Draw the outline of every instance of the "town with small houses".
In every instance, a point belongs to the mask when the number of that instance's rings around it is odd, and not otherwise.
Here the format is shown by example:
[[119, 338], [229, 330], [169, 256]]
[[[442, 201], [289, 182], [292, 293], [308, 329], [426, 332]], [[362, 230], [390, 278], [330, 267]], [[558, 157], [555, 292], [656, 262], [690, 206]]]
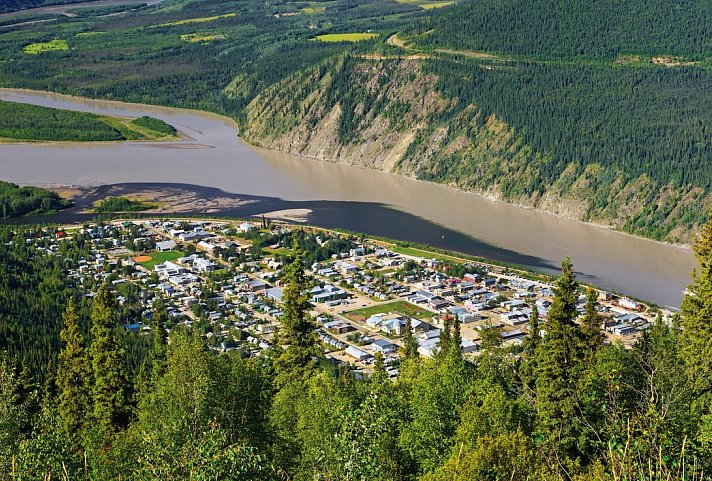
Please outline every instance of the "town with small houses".
[[[389, 376], [396, 378], [406, 326], [410, 325], [422, 356], [434, 357], [443, 323], [459, 319], [464, 355], [471, 358], [478, 355], [484, 330], [494, 330], [503, 345], [516, 355], [529, 332], [533, 306], [544, 321], [554, 296], [552, 279], [528, 272], [350, 234], [265, 220], [235, 221], [183, 219], [124, 220], [44, 229], [24, 242], [44, 255], [66, 256], [66, 275], [78, 286], [86, 286], [86, 296], [93, 296], [97, 285], [109, 281], [117, 292], [125, 329], [140, 335], [148, 335], [154, 307], [160, 298], [168, 313], [166, 328], [170, 331], [181, 324], [204, 334], [210, 347], [218, 351], [238, 350], [245, 356], [260, 356], [272, 347], [280, 327], [283, 267], [290, 259], [294, 231], [299, 231], [304, 242], [305, 266], [311, 287], [307, 294], [312, 307], [311, 314], [326, 357], [336, 363], [349, 366], [357, 373], [370, 373], [377, 352], [383, 355]], [[669, 320], [672, 315], [631, 299], [598, 290], [598, 307], [608, 342], [619, 342], [629, 347], [660, 316]], [[78, 258], [67, 254], [69, 246], [80, 241], [86, 254]], [[578, 310], [583, 315], [586, 296], [583, 290], [578, 301]]]

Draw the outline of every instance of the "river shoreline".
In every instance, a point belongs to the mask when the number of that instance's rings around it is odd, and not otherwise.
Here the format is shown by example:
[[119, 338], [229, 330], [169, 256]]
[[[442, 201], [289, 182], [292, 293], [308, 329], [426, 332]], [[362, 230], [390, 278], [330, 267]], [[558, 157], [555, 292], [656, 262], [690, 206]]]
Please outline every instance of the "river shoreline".
[[[249, 145], [239, 138], [235, 120], [212, 112], [79, 97], [25, 89], [0, 89], [0, 96], [17, 102], [117, 116], [152, 116], [168, 122], [193, 140], [169, 142], [125, 142], [89, 145], [85, 143], [0, 145], [0, 170], [4, 179], [18, 184], [89, 187], [110, 193], [117, 186], [143, 190], [176, 185], [201, 199], [195, 214], [238, 216], [278, 211], [307, 212], [301, 219], [320, 227], [346, 229], [491, 259], [549, 274], [558, 273], [560, 260], [570, 255], [582, 281], [651, 301], [659, 305], [678, 306], [695, 264], [690, 247], [669, 244], [558, 216], [544, 211], [515, 205], [449, 186], [358, 166], [303, 157]], [[235, 209], [230, 208], [237, 197], [258, 199], [253, 205]], [[196, 210], [183, 202], [182, 211]], [[76, 211], [74, 219], [87, 220]]]
[[[618, 230], [608, 225], [579, 220], [542, 209], [518, 203], [509, 202], [479, 192], [463, 190], [451, 185], [431, 182], [403, 174], [382, 171], [365, 167], [332, 160], [324, 161], [316, 158], [264, 147], [252, 144], [239, 135], [239, 127], [235, 119], [209, 111], [141, 103], [125, 102], [113, 100], [97, 99], [47, 91], [18, 88], [0, 88], [0, 100], [4, 100], [2, 96], [15, 93], [34, 95], [40, 94], [70, 101], [92, 102], [97, 101], [118, 107], [128, 107], [147, 109], [162, 109], [166, 111], [180, 112], [188, 114], [197, 114], [226, 122], [232, 125], [236, 132], [239, 139], [256, 152], [277, 152], [315, 162], [325, 162], [348, 166], [369, 171], [375, 171], [383, 174], [396, 176], [420, 183], [436, 185], [447, 188], [459, 193], [464, 193], [494, 203], [515, 207], [529, 211], [545, 214], [564, 221], [576, 223], [610, 231], [637, 239], [656, 243], [670, 247], [691, 251], [691, 245], [662, 241]], [[40, 141], [15, 142], [11, 141], [7, 142], [0, 140], [0, 144], [55, 144], [70, 145], [105, 144], [108, 142]], [[179, 143], [188, 140], [195, 140], [178, 129], [181, 135], [188, 137], [177, 140], [155, 141], [147, 140], [134, 142], [152, 143], [161, 142]], [[115, 141], [112, 143], [121, 143], [127, 141]]]

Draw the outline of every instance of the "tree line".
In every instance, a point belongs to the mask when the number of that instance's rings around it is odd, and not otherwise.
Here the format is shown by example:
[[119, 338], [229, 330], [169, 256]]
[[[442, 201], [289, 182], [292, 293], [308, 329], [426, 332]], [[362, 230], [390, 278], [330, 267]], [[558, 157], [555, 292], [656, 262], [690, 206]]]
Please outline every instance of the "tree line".
[[501, 1], [473, 1], [465, 2], [415, 24], [410, 33], [430, 32], [418, 41], [427, 46], [503, 53], [522, 56], [557, 57], [598, 57], [611, 59], [622, 54], [667, 55], [701, 59], [707, 58], [712, 50], [712, 14], [705, 0], [649, 1], [636, 0], [621, 2], [613, 0], [576, 1], [524, 0], [505, 0]]
[[62, 198], [54, 192], [41, 188], [30, 186], [21, 187], [16, 184], [0, 181], [0, 218], [5, 219], [22, 216], [30, 214], [44, 214], [63, 209], [72, 206], [71, 202]]

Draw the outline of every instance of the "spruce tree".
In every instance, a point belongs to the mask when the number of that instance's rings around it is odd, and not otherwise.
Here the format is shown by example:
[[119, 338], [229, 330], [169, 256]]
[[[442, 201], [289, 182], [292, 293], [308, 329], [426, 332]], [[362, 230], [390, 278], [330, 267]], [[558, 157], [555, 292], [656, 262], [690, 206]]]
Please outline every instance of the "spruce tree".
[[405, 331], [403, 343], [403, 352], [406, 359], [413, 359], [419, 357], [418, 348], [419, 346], [417, 340], [414, 335], [412, 329], [412, 322], [409, 316], [406, 321]]
[[[681, 355], [688, 378], [691, 382], [693, 394], [690, 409], [698, 420], [696, 432], [691, 435], [699, 445], [703, 447], [704, 459], [712, 459], [712, 391], [712, 215], [694, 246], [695, 255], [699, 264], [699, 272], [692, 272], [692, 283], [689, 285], [681, 306], [682, 314], [681, 331], [679, 341]], [[705, 470], [712, 468], [712, 462], [706, 461]]]
[[387, 372], [385, 366], [383, 354], [380, 352], [376, 352], [375, 357], [374, 366], [374, 370], [371, 376], [371, 381], [376, 384], [381, 383], [387, 380], [388, 378]]
[[94, 299], [94, 305], [91, 320], [92, 321], [90, 355], [94, 381], [92, 390], [93, 416], [99, 430], [104, 434], [109, 434], [125, 424], [127, 412], [126, 403], [126, 365], [123, 344], [118, 332], [119, 325], [115, 317], [115, 300], [105, 283], [98, 291]]
[[152, 383], [155, 384], [160, 377], [164, 374], [166, 366], [167, 346], [168, 335], [165, 326], [165, 309], [162, 300], [159, 299], [154, 306], [153, 311], [153, 316], [151, 322], [152, 343], [151, 350], [149, 355], [151, 360], [151, 373]]
[[522, 347], [524, 356], [521, 366], [520, 371], [523, 382], [529, 389], [533, 390], [535, 386], [537, 360], [536, 357], [538, 348], [541, 343], [539, 316], [537, 304], [533, 304], [531, 313], [529, 319], [529, 335], [524, 339]]
[[443, 325], [439, 334], [438, 347], [439, 349], [437, 354], [439, 358], [446, 356], [452, 344], [451, 329], [451, 320], [448, 314], [443, 321]]
[[523, 344], [524, 352], [533, 355], [541, 340], [540, 334], [539, 313], [537, 303], [533, 304], [531, 313], [529, 319], [529, 335], [525, 339]]
[[84, 425], [88, 415], [90, 406], [89, 391], [91, 373], [84, 335], [80, 331], [74, 299], [70, 299], [63, 317], [63, 325], [60, 335], [63, 346], [59, 354], [56, 382], [58, 390], [58, 407], [60, 418], [60, 423], [65, 435], [71, 438], [76, 435]]
[[310, 307], [307, 295], [308, 285], [303, 263], [303, 253], [295, 237], [293, 252], [294, 260], [286, 267], [284, 279], [285, 284], [282, 305], [281, 327], [278, 337], [279, 343], [283, 348], [276, 360], [277, 375], [276, 380], [278, 385], [283, 385], [292, 378], [305, 378], [315, 365], [314, 358], [320, 354], [314, 327], [308, 312]]
[[581, 320], [580, 324], [583, 354], [590, 359], [602, 345], [603, 340], [602, 323], [602, 319], [597, 309], [597, 301], [598, 293], [594, 288], [588, 288], [586, 296], [587, 300], [585, 308], [585, 312], [584, 316]]
[[153, 310], [153, 316], [150, 323], [151, 329], [151, 347], [149, 352], [142, 364], [136, 383], [136, 393], [138, 397], [148, 392], [153, 388], [164, 373], [166, 368], [167, 346], [168, 335], [164, 326], [165, 320], [165, 309], [162, 300], [159, 298], [155, 304]]
[[459, 317], [455, 316], [453, 320], [453, 330], [451, 342], [451, 350], [459, 356], [462, 356], [462, 346], [461, 325]]
[[576, 433], [575, 428], [576, 405], [575, 399], [578, 371], [580, 367], [580, 332], [574, 321], [577, 315], [576, 305], [578, 284], [574, 276], [571, 260], [567, 258], [562, 263], [562, 275], [557, 281], [554, 300], [548, 312], [547, 320], [544, 325], [545, 335], [536, 353], [536, 405], [538, 416], [538, 433], [549, 441], [548, 446], [558, 451], [575, 456]]

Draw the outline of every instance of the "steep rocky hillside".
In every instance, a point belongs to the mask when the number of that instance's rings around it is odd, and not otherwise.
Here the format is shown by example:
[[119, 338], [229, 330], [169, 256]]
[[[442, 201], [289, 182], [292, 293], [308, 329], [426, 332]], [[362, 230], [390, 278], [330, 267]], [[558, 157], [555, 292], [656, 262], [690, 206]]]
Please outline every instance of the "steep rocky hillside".
[[391, 59], [339, 58], [295, 75], [266, 89], [250, 103], [241, 135], [248, 141], [261, 146], [313, 158], [363, 166], [445, 184], [492, 198], [539, 209], [572, 219], [593, 222], [630, 232], [673, 242], [688, 243], [712, 198], [704, 188], [664, 185], [645, 174], [632, 177], [622, 170], [593, 163], [582, 165], [572, 162], [555, 170], [552, 163], [552, 150], [538, 151], [523, 141], [523, 135], [492, 112], [483, 115], [482, 109], [471, 103], [464, 104], [456, 97], [448, 98], [436, 88], [439, 78], [419, 60]]

